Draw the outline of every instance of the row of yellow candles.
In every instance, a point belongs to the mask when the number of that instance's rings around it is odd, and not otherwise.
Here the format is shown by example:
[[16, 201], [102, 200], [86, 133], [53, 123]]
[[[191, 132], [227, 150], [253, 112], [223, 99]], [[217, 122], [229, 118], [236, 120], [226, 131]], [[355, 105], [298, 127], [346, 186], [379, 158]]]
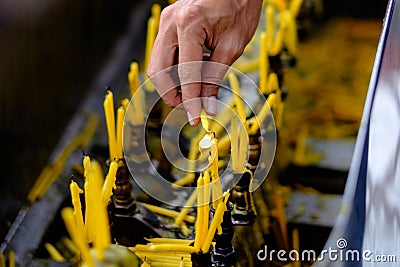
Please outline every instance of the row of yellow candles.
[[[265, 1], [266, 5], [264, 9], [265, 15], [265, 30], [261, 33], [260, 37], [256, 34], [252, 41], [248, 44], [248, 47], [253, 46], [254, 38], [260, 38], [260, 52], [257, 58], [253, 59], [240, 59], [234, 64], [234, 68], [242, 72], [249, 72], [257, 70], [264, 73], [268, 73], [268, 63], [266, 62], [267, 56], [276, 56], [282, 49], [285, 45], [291, 55], [296, 56], [297, 54], [297, 47], [298, 45], [296, 24], [295, 20], [298, 14], [304, 0], [291, 0], [288, 6], [284, 0], [273, 0], [271, 1]], [[262, 80], [262, 76], [259, 77], [264, 85], [266, 80]], [[245, 48], [245, 52], [250, 49]], [[277, 9], [278, 14], [275, 13]]]
[[[83, 260], [90, 266], [92, 266], [93, 260], [89, 253], [89, 243], [93, 243], [99, 259], [102, 260], [104, 256], [104, 250], [111, 244], [111, 239], [106, 208], [112, 193], [112, 189], [115, 183], [117, 169], [119, 164], [112, 162], [105, 180], [104, 181], [100, 165], [94, 161], [91, 161], [89, 157], [85, 156], [83, 160], [85, 181], [84, 184], [84, 191], [81, 189], [75, 181], [71, 181], [70, 188], [73, 208], [66, 208], [62, 213], [66, 227], [72, 239], [79, 249]], [[83, 192], [84, 193], [86, 206], [85, 213], [85, 222], [83, 218], [80, 196]]]

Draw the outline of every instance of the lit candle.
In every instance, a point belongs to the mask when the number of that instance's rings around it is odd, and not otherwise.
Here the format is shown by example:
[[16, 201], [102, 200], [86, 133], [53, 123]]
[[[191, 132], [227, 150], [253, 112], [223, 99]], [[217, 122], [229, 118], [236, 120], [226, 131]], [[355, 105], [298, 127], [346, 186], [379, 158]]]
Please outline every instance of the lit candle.
[[115, 127], [114, 108], [113, 99], [113, 95], [111, 91], [108, 91], [103, 104], [105, 112], [106, 122], [109, 141], [109, 145], [110, 159], [113, 160], [116, 158], [116, 144]]
[[114, 187], [116, 178], [117, 168], [118, 170], [118, 165], [117, 163], [113, 161], [110, 165], [109, 170], [102, 188], [102, 194], [101, 192], [102, 198], [102, 202], [105, 207], [107, 206], [110, 200], [110, 198], [112, 194], [112, 188]]
[[122, 159], [123, 157], [123, 147], [122, 143], [123, 127], [123, 122], [125, 114], [125, 110], [122, 105], [119, 109], [118, 107], [117, 116], [117, 140], [116, 145], [117, 143], [116, 150], [116, 158], [118, 159]]
[[236, 105], [236, 109], [238, 113], [241, 120], [244, 121], [246, 118], [245, 111], [243, 105], [242, 100], [240, 96], [240, 89], [239, 82], [236, 75], [232, 72], [231, 71], [228, 75], [228, 78], [230, 83], [231, 89], [232, 89]]
[[238, 171], [238, 155], [239, 157], [238, 151], [238, 143], [239, 139], [238, 132], [238, 122], [236, 117], [233, 117], [231, 121], [231, 152], [232, 164], [232, 168], [234, 172]]
[[[154, 17], [150, 17], [148, 21], [147, 28], [146, 42], [145, 49], [145, 55], [144, 70], [147, 70], [150, 60], [151, 54], [156, 36], [157, 31], [156, 24], [157, 23], [155, 18]], [[154, 86], [153, 85], [149, 79], [145, 84], [145, 89], [151, 92], [155, 90]]]
[[74, 214], [76, 225], [76, 231], [75, 235], [79, 238], [82, 239], [81, 242], [85, 242], [84, 239], [86, 236], [85, 228], [83, 219], [81, 202], [79, 194], [83, 193], [83, 190], [79, 188], [78, 184], [77, 183], [73, 181], [70, 185], [70, 189], [73, 207], [74, 209]]
[[204, 210], [202, 207], [204, 204], [204, 180], [202, 176], [200, 176], [197, 182], [197, 192], [198, 190], [197, 199], [197, 218], [195, 228], [195, 238], [194, 247], [198, 252], [200, 249], [201, 245], [202, 233], [204, 221]]
[[268, 70], [269, 66], [268, 62], [267, 45], [267, 36], [265, 32], [262, 32], [260, 38], [260, 59], [259, 78], [259, 87], [262, 93], [264, 94], [266, 93], [266, 89]]
[[66, 208], [65, 208], [61, 211], [61, 215], [67, 230], [70, 236], [77, 246], [79, 248], [83, 261], [88, 264], [89, 267], [95, 267], [95, 265], [91, 256], [89, 252], [89, 247], [87, 243], [85, 243], [81, 242], [79, 238], [76, 237], [75, 232], [76, 232], [75, 228], [76, 226], [74, 218], [73, 209], [69, 207]]

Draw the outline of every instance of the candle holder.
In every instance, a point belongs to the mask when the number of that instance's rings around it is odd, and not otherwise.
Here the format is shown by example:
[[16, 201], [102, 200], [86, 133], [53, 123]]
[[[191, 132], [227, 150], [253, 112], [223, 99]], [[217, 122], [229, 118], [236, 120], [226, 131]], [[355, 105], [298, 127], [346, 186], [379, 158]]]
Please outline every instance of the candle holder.
[[[230, 201], [227, 204], [227, 209], [224, 213], [223, 217], [223, 221], [221, 224], [222, 234], [216, 234], [214, 238], [216, 244], [212, 251], [211, 258], [211, 266], [220, 267], [230, 267], [235, 265], [236, 259], [236, 252], [232, 244], [232, 240], [234, 235], [232, 220], [231, 215], [233, 209], [233, 205]], [[214, 214], [215, 210], [211, 209]]]
[[162, 237], [162, 231], [158, 229], [161, 225], [160, 218], [142, 205], [138, 204], [133, 196], [131, 178], [127, 166], [123, 160], [123, 164], [118, 168], [116, 176], [115, 188], [113, 190], [113, 195], [109, 204], [108, 209], [109, 213], [112, 238], [119, 244], [126, 246], [134, 246], [134, 245], [146, 242], [145, 237]]
[[235, 180], [238, 180], [237, 184], [234, 187], [231, 192], [231, 199], [234, 204], [232, 212], [232, 223], [235, 225], [253, 225], [255, 221], [256, 217], [256, 213], [253, 204], [252, 194], [249, 191], [249, 189], [252, 177], [252, 173], [248, 170], [243, 173], [233, 173]]
[[192, 253], [191, 255], [192, 267], [210, 267], [211, 265], [211, 254], [210, 252], [204, 253], [200, 252], [198, 253]]

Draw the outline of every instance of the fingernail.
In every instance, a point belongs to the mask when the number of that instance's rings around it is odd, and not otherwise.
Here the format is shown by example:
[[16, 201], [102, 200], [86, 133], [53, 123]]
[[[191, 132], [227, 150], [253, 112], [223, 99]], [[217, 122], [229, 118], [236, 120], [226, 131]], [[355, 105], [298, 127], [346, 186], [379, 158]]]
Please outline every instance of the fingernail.
[[202, 97], [201, 100], [202, 105], [203, 109], [207, 111], [208, 107], [208, 98], [204, 97]]
[[210, 96], [207, 101], [206, 110], [209, 115], [216, 115], [217, 111], [217, 101], [216, 96]]
[[190, 124], [192, 127], [195, 123], [195, 119], [194, 121], [193, 117], [189, 111], [187, 111], [187, 116]]

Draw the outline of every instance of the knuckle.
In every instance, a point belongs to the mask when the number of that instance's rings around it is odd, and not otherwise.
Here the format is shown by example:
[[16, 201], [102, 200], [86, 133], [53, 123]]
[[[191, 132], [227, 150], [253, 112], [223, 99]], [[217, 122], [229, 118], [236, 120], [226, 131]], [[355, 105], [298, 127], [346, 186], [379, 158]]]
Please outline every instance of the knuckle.
[[184, 27], [191, 23], [192, 23], [202, 14], [199, 6], [193, 5], [185, 5], [181, 7], [180, 7], [178, 11], [176, 12], [175, 17], [176, 23], [178, 27]]
[[170, 20], [173, 19], [173, 15], [175, 11], [176, 8], [172, 5], [170, 6], [168, 6], [163, 9], [160, 16], [160, 24], [164, 24], [165, 22]]

